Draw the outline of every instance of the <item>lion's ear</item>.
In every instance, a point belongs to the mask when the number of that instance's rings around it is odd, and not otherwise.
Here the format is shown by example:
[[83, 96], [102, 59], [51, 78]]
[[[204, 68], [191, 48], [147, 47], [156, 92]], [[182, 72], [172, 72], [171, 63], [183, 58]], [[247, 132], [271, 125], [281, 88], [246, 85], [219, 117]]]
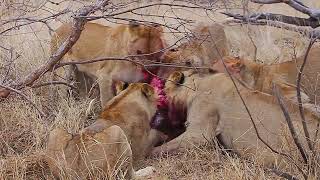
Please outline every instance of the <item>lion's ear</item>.
[[135, 21], [130, 21], [129, 24], [128, 29], [131, 34], [139, 36], [144, 35], [145, 32], [143, 27], [139, 22]]
[[226, 58], [225, 63], [228, 69], [231, 73], [239, 73], [241, 69], [243, 66], [243, 61], [240, 60], [242, 59], [240, 59], [236, 57], [237, 58], [233, 58], [227, 59]]
[[172, 74], [171, 75], [169, 78], [169, 80], [170, 80], [176, 84], [183, 84], [185, 79], [185, 77], [183, 73], [178, 71], [177, 71]]
[[150, 27], [151, 26], [155, 28], [161, 27], [162, 26], [158, 23], [150, 23]]
[[152, 87], [148, 84], [147, 83], [143, 83], [141, 90], [142, 94], [148, 98], [154, 95], [154, 91], [153, 87]]
[[129, 85], [128, 83], [123, 81], [117, 80], [116, 79], [113, 83], [113, 92], [115, 96], [117, 95], [122, 91], [126, 89]]

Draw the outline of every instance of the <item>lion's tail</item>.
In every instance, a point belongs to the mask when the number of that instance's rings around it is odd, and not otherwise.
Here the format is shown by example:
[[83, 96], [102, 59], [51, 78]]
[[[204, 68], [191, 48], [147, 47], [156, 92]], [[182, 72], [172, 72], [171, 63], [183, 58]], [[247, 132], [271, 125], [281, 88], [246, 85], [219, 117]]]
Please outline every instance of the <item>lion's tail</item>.
[[42, 153], [33, 153], [35, 154], [24, 156], [16, 156], [8, 157], [4, 159], [0, 159], [0, 174], [1, 174], [8, 178], [17, 176], [19, 174], [23, 174], [30, 173], [34, 174], [43, 172], [43, 169], [48, 169], [47, 164], [45, 160], [45, 155]]

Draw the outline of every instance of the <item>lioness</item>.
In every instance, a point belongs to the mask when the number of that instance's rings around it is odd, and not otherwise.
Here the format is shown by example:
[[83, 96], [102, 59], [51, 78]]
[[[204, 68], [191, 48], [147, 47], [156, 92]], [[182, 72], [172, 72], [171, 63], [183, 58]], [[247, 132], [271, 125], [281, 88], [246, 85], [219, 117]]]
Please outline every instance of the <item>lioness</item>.
[[[63, 61], [70, 61], [81, 62], [99, 58], [108, 57], [122, 58], [129, 55], [142, 55], [138, 58], [146, 58], [152, 60], [158, 59], [162, 54], [161, 49], [163, 49], [165, 45], [162, 36], [162, 28], [155, 25], [143, 25], [132, 22], [127, 25], [119, 25], [115, 27], [110, 27], [92, 23], [86, 23], [79, 39], [68, 53], [64, 56]], [[137, 67], [134, 63], [125, 61], [101, 61], [96, 63], [84, 64], [80, 64], [76, 65], [77, 69], [92, 78], [97, 79], [100, 90], [100, 96], [102, 108], [112, 96], [111, 89], [112, 80], [121, 80], [129, 82], [136, 82], [143, 79], [143, 75], [140, 68]], [[70, 23], [67, 23], [60, 26], [56, 31], [51, 41], [51, 52], [55, 52], [58, 48], [70, 34], [72, 28]], [[152, 53], [154, 54], [144, 56], [141, 54], [149, 54]]]
[[[191, 32], [195, 35], [189, 41], [182, 44], [176, 48], [172, 48], [165, 52], [163, 56], [163, 63], [181, 63], [191, 67], [196, 66], [202, 66], [211, 67], [215, 63], [218, 58], [229, 55], [229, 47], [223, 25], [216, 23], [209, 26], [200, 25]], [[161, 68], [159, 74], [160, 76], [165, 78], [169, 76], [173, 71], [178, 70], [182, 70], [182, 68]]]
[[99, 171], [109, 178], [113, 178], [119, 175], [125, 175], [125, 178], [131, 178], [142, 173], [148, 173], [153, 168], [144, 169], [148, 172], [139, 171], [134, 173], [133, 167], [137, 161], [144, 157], [150, 152], [152, 147], [157, 143], [160, 132], [150, 128], [149, 124], [156, 112], [156, 102], [157, 96], [152, 87], [144, 83], [132, 83], [125, 90], [121, 91], [125, 86], [120, 85], [116, 87], [118, 95], [111, 99], [106, 105], [99, 118], [96, 122], [84, 129], [79, 134], [73, 135], [60, 128], [55, 129], [50, 133], [47, 148], [47, 161], [50, 168], [55, 176], [66, 176], [70, 175], [73, 178], [83, 178], [96, 177], [95, 173]]
[[[286, 91], [284, 95], [290, 98], [296, 98], [296, 84], [299, 71], [305, 57], [303, 56], [297, 58], [297, 60], [277, 64], [267, 65], [256, 63], [252, 61], [241, 59], [232, 58], [228, 57], [229, 61], [234, 61], [234, 65], [229, 67], [233, 68], [233, 71], [239, 73], [233, 73], [238, 77], [251, 88], [257, 90], [270, 94], [272, 94], [272, 83], [275, 83], [283, 87], [284, 91]], [[306, 65], [305, 65], [301, 82], [302, 88], [305, 93], [308, 97], [303, 96], [304, 101], [307, 101], [309, 96], [311, 102], [318, 104], [320, 97], [320, 88], [319, 84], [320, 72], [320, 46], [314, 46], [311, 50], [308, 57]]]
[[[217, 135], [224, 146], [228, 149], [232, 149], [241, 156], [247, 158], [260, 157], [254, 160], [269, 166], [277, 161], [276, 155], [259, 140], [248, 115], [242, 103], [230, 78], [223, 73], [209, 74], [197, 74], [192, 71], [185, 72], [175, 72], [171, 74], [165, 86], [165, 90], [170, 105], [169, 118], [173, 118], [177, 116], [184, 118], [187, 128], [185, 132], [175, 139], [156, 149], [155, 153], [163, 150], [167, 151], [182, 148], [191, 147], [190, 143], [198, 145], [209, 141]], [[260, 135], [272, 148], [277, 149], [288, 146], [294, 149], [295, 147], [290, 139], [292, 137], [285, 132], [287, 125], [282, 112], [274, 96], [265, 94], [255, 91], [251, 91], [237, 83], [241, 94], [251, 113]], [[305, 140], [301, 125], [301, 119], [296, 105], [289, 102], [285, 102], [292, 120], [297, 129], [298, 137], [305, 146]], [[315, 137], [318, 120], [317, 116], [305, 109], [305, 115], [310, 134], [312, 139]]]

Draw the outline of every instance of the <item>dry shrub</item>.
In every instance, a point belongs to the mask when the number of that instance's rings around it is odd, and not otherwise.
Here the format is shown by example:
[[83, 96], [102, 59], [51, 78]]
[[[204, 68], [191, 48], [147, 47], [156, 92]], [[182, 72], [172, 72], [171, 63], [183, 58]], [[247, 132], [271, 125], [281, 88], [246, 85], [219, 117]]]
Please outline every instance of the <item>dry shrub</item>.
[[3, 156], [15, 154], [29, 153], [38, 148], [43, 144], [43, 135], [46, 134], [46, 129], [41, 119], [36, 115], [38, 114], [33, 108], [30, 104], [26, 103], [25, 101], [15, 97], [9, 97], [10, 104], [5, 101], [0, 102], [1, 106], [4, 110], [0, 115], [0, 139], [1, 137], [0, 146], [0, 155]]
[[215, 144], [210, 143], [200, 146], [190, 145], [190, 148], [184, 150], [180, 152], [173, 153], [167, 154], [162, 154], [161, 157], [157, 157], [151, 158], [147, 160], [147, 164], [150, 164], [159, 169], [158, 176], [164, 179], [195, 179], [205, 179], [209, 180], [214, 179], [274, 179], [279, 179], [279, 177], [261, 167], [256, 162], [238, 158], [236, 155], [225, 152], [223, 152], [219, 149], [217, 149]]

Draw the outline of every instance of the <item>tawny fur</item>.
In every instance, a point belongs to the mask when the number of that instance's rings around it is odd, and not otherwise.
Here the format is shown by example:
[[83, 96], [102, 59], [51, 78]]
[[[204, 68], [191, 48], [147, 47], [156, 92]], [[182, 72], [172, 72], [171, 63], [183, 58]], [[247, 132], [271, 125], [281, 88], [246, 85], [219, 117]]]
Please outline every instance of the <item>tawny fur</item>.
[[[202, 75], [189, 71], [184, 72], [176, 72], [172, 74], [166, 84], [165, 90], [167, 94], [169, 102], [174, 106], [179, 106], [183, 105], [187, 111], [187, 116], [186, 120], [187, 128], [184, 133], [161, 147], [157, 147], [154, 153], [158, 153], [161, 151], [168, 151], [186, 148], [195, 145], [206, 143], [215, 137], [219, 135], [226, 148], [231, 149], [242, 157], [251, 159], [265, 165], [274, 165], [275, 162], [281, 163], [283, 159], [277, 156], [261, 142], [258, 138], [244, 106], [241, 101], [232, 82], [228, 76], [223, 73], [209, 74]], [[275, 149], [285, 151], [282, 147], [290, 147], [290, 154], [297, 153], [290, 134], [288, 132], [286, 123], [283, 113], [280, 108], [275, 97], [267, 94], [256, 91], [251, 91], [237, 83], [241, 94], [249, 109], [257, 126], [260, 136], [270, 145]], [[301, 119], [297, 106], [289, 101], [285, 101], [292, 120], [297, 130], [298, 136], [303, 145], [306, 147], [306, 143], [301, 125]], [[309, 110], [304, 111], [311, 138], [315, 136], [317, 125], [319, 118]]]
[[[68, 53], [64, 56], [63, 61], [72, 61], [81, 62], [99, 58], [108, 57], [123, 58], [129, 55], [146, 54], [158, 52], [150, 56], [141, 56], [140, 59], [145, 59], [145, 58], [154, 60], [159, 59], [162, 53], [158, 51], [164, 48], [164, 44], [162, 34], [162, 28], [149, 25], [132, 24], [126, 25], [120, 25], [113, 27], [104, 26], [99, 24], [91, 23], [86, 23], [79, 39]], [[101, 103], [103, 107], [112, 96], [111, 85], [113, 80], [120, 80], [134, 82], [140, 81], [142, 78], [141, 69], [133, 63], [125, 61], [101, 61], [101, 62], [86, 64], [76, 65], [77, 70], [94, 79], [97, 79], [100, 89], [100, 95]], [[72, 28], [70, 23], [67, 23], [60, 26], [56, 31], [51, 41], [51, 52], [54, 53], [70, 34]], [[81, 77], [75, 77], [81, 82]], [[73, 73], [67, 72], [68, 76]], [[123, 72], [126, 72], [124, 77]]]
[[[216, 61], [222, 57], [229, 55], [229, 47], [223, 25], [216, 23], [209, 26], [200, 25], [193, 30], [192, 31], [194, 36], [189, 41], [182, 44], [179, 47], [171, 49], [166, 52], [163, 57], [163, 62], [168, 63], [181, 63], [191, 67], [196, 66], [200, 66], [211, 67]], [[181, 68], [161, 68], [159, 74], [163, 77], [167, 77], [171, 73], [176, 70], [184, 70]]]
[[[238, 65], [232, 68], [239, 68], [239, 73], [238, 75], [241, 80], [247, 84], [250, 88], [270, 94], [272, 94], [272, 84], [275, 83], [282, 87], [284, 95], [292, 99], [296, 99], [296, 86], [298, 74], [299, 71], [304, 59], [304, 55], [294, 60], [282, 63], [277, 64], [267, 65], [256, 63], [252, 61], [241, 59], [233, 59], [236, 63], [238, 60]], [[315, 45], [311, 50], [308, 57], [306, 65], [305, 65], [301, 82], [301, 88], [305, 94], [303, 94], [302, 100], [305, 102], [309, 101], [309, 97], [312, 103], [318, 104], [320, 99], [320, 87], [319, 83], [320, 73], [320, 45]]]
[[117, 93], [118, 95], [109, 101], [101, 114], [99, 119], [94, 123], [81, 131], [79, 134], [73, 135], [60, 128], [54, 129], [50, 134], [48, 142], [46, 157], [48, 163], [51, 170], [56, 177], [78, 177], [83, 178], [96, 177], [97, 170], [101, 171], [109, 178], [113, 178], [124, 173], [126, 179], [134, 178], [134, 172], [133, 168], [139, 160], [147, 155], [155, 144], [158, 143], [160, 132], [150, 128], [150, 122], [156, 111], [156, 100], [157, 96], [154, 92], [153, 88], [147, 84], [141, 83], [133, 83], [126, 89]]

